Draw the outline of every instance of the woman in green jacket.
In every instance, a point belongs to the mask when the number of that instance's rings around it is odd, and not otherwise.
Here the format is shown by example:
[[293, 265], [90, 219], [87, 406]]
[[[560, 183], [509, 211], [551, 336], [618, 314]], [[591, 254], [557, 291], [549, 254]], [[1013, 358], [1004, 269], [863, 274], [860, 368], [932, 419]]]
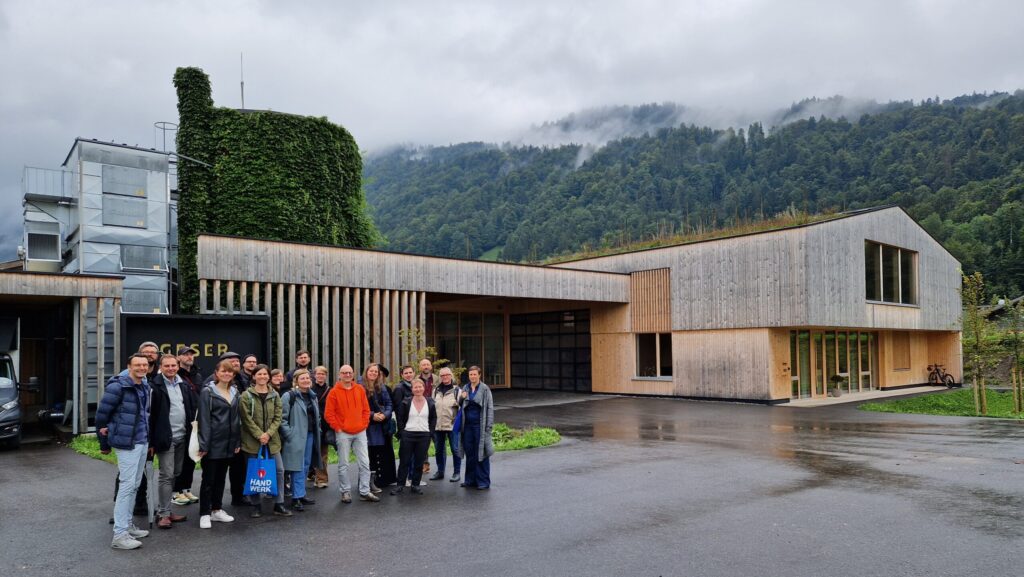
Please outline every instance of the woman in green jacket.
[[[282, 442], [279, 430], [282, 420], [282, 406], [281, 397], [270, 385], [270, 369], [265, 364], [259, 364], [252, 373], [251, 386], [242, 394], [239, 409], [241, 421], [241, 450], [247, 457], [255, 457], [263, 446], [267, 447], [269, 453], [276, 462], [277, 478], [277, 490], [273, 511], [274, 515], [289, 516], [293, 515], [284, 505], [284, 471], [281, 453]], [[251, 517], [261, 517], [261, 494], [254, 494], [250, 496], [253, 507]]]

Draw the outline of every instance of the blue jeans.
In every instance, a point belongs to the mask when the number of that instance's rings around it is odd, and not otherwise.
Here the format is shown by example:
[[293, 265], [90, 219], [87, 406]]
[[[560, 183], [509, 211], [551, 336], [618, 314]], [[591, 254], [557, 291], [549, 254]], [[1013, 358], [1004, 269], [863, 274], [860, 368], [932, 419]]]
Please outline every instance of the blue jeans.
[[[307, 435], [304, 453], [303, 469], [300, 471], [288, 471], [291, 478], [292, 494], [293, 500], [302, 498], [306, 496], [306, 489], [305, 484], [306, 480], [306, 476], [310, 466], [313, 452], [315, 448], [315, 434], [310, 431]], [[283, 500], [283, 486], [279, 491], [279, 494]]]
[[433, 440], [435, 448], [435, 460], [438, 474], [443, 475], [445, 471], [447, 459], [446, 450], [446, 444], [450, 444], [453, 457], [453, 475], [459, 474], [461, 463], [461, 459], [458, 455], [458, 435], [452, 431], [436, 431], [433, 434]]
[[350, 492], [351, 488], [348, 476], [349, 465], [348, 458], [350, 450], [355, 454], [358, 468], [358, 486], [360, 495], [367, 495], [370, 491], [370, 477], [368, 447], [365, 431], [354, 434], [349, 434], [342, 431], [336, 431], [336, 448], [338, 455], [339, 490], [341, 493]]
[[117, 536], [128, 531], [133, 524], [132, 514], [137, 491], [142, 478], [148, 451], [148, 445], [139, 443], [135, 445], [133, 449], [114, 449], [117, 460], [120, 481], [114, 507], [114, 535]]

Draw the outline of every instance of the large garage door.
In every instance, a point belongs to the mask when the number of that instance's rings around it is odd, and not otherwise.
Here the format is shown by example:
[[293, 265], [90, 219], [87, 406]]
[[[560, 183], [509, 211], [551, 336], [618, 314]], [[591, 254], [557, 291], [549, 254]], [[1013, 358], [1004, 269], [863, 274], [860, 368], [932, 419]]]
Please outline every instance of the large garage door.
[[590, 315], [588, 310], [577, 310], [510, 316], [511, 387], [520, 388], [575, 392], [592, 392], [591, 373]]

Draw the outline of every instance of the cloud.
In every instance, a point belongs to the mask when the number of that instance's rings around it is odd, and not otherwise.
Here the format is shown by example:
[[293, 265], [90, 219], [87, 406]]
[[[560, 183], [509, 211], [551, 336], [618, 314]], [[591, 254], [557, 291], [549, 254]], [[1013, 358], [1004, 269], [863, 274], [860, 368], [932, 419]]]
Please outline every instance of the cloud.
[[245, 52], [246, 106], [328, 117], [350, 129], [364, 150], [400, 142], [443, 144], [474, 140], [502, 142], [533, 126], [589, 108], [676, 101], [689, 109], [758, 115], [810, 97], [840, 94], [852, 99], [904, 100], [1024, 87], [1024, 41], [1018, 27], [1024, 19], [1024, 3], [1008, 0], [980, 3], [963, 0], [828, 2], [666, 0], [565, 2], [464, 1], [427, 4], [410, 0], [382, 3], [199, 1], [141, 3], [122, 0], [98, 3], [4, 0], [0, 12], [0, 213], [20, 212], [20, 172], [23, 165], [57, 166], [76, 135], [151, 146], [156, 142], [152, 123], [177, 117], [171, 78], [176, 66], [199, 65], [210, 74], [217, 104], [239, 107], [239, 52]]

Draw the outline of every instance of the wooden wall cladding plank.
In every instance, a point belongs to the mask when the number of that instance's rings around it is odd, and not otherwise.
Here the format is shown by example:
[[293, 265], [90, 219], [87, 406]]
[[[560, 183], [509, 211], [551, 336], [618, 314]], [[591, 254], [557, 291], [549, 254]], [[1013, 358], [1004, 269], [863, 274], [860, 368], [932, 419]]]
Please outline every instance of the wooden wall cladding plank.
[[66, 297], [121, 298], [122, 294], [123, 281], [119, 278], [94, 277], [85, 275], [71, 275], [15, 272], [0, 272], [0, 295], [9, 295]]
[[963, 382], [963, 369], [961, 335], [957, 332], [935, 332], [927, 334], [928, 344], [928, 364], [936, 363], [944, 365], [945, 370], [953, 375], [957, 382]]
[[301, 285], [337, 286], [446, 293], [453, 292], [469, 295], [560, 299], [627, 303], [629, 296], [629, 277], [621, 274], [589, 271], [572, 272], [557, 268], [458, 260], [354, 249], [203, 235], [198, 239], [198, 277], [246, 281], [250, 280]]
[[674, 394], [681, 396], [752, 400], [767, 400], [771, 398], [770, 365], [772, 356], [768, 329], [738, 329], [714, 331], [685, 331], [673, 333], [673, 378], [675, 385]]

